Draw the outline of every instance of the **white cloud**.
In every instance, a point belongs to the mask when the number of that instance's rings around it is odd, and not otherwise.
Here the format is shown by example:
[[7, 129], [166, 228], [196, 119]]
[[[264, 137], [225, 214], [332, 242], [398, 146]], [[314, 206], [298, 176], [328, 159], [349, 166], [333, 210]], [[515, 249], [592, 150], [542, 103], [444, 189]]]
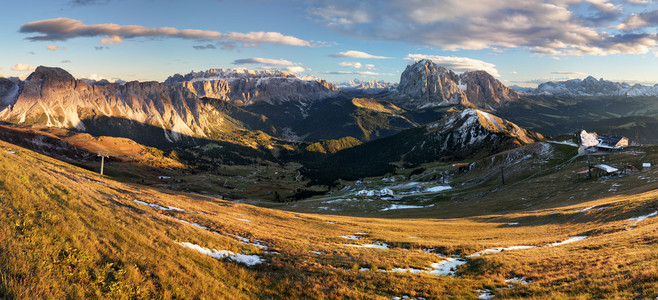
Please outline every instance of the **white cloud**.
[[362, 64], [358, 62], [341, 62], [337, 64], [340, 66], [349, 67], [358, 69], [362, 68]]
[[298, 66], [290, 66], [292, 67], [287, 67], [286, 70], [290, 72], [296, 73], [300, 73], [305, 71], [306, 69], [302, 67]]
[[87, 25], [78, 20], [66, 18], [57, 18], [30, 22], [22, 25], [19, 32], [24, 33], [34, 33], [38, 35], [28, 37], [27, 39], [33, 41], [61, 41], [79, 37], [104, 37], [101, 42], [106, 43], [119, 43], [126, 39], [140, 37], [167, 37], [198, 40], [232, 40], [250, 44], [267, 43], [309, 47], [312, 45], [307, 41], [291, 36], [284, 35], [278, 32], [258, 32], [240, 33], [236, 32], [224, 33], [216, 31], [193, 29], [180, 29], [169, 27], [152, 28], [136, 25], [101, 24]]
[[122, 43], [123, 41], [123, 40], [120, 36], [116, 35], [115, 35], [109, 37], [101, 39], [101, 44], [115, 44]]
[[511, 71], [510, 74], [511, 74], [515, 75], [519, 73], [516, 71]]
[[653, 10], [655, 11], [651, 11], [638, 14], [632, 14], [627, 18], [620, 24], [615, 27], [620, 30], [627, 31], [636, 29], [650, 26], [654, 26], [658, 21], [658, 10]]
[[439, 65], [457, 72], [462, 72], [478, 70], [483, 70], [495, 77], [501, 77], [494, 64], [489, 63], [479, 60], [464, 57], [444, 56], [440, 56], [417, 54], [408, 54], [406, 59], [414, 62], [423, 59], [428, 59]]
[[345, 57], [355, 58], [368, 59], [389, 59], [389, 57], [379, 56], [372, 55], [364, 52], [351, 50], [350, 51], [342, 52], [330, 55], [332, 57], [338, 57], [336, 58]]
[[290, 61], [282, 59], [270, 59], [266, 58], [254, 57], [255, 58], [250, 58], [234, 60], [231, 64], [257, 64], [270, 65], [287, 66], [291, 66], [298, 65], [298, 63], [294, 63]]
[[67, 48], [63, 47], [54, 45], [49, 45], [45, 47], [47, 48], [47, 49], [52, 51], [56, 51], [62, 49], [60, 50], [64, 50]]
[[11, 70], [16, 71], [32, 71], [36, 69], [36, 67], [31, 65], [27, 64], [18, 63], [11, 67]]
[[337, 64], [340, 66], [349, 67], [359, 69], [364, 68], [370, 70], [376, 69], [376, 68], [374, 64], [366, 64], [364, 65], [358, 62], [341, 62]]
[[324, 1], [308, 0], [308, 12], [328, 28], [342, 34], [370, 40], [400, 41], [423, 46], [439, 47], [445, 50], [463, 50], [523, 48], [535, 53], [553, 56], [576, 55], [605, 55], [619, 53], [646, 53], [656, 46], [657, 35], [649, 27], [632, 35], [610, 33], [605, 30], [617, 25], [618, 21], [626, 13], [617, 1], [603, 0], [508, 0], [501, 1], [479, 0], [399, 0], [368, 2], [357, 4], [350, 0], [335, 0], [328, 4]]

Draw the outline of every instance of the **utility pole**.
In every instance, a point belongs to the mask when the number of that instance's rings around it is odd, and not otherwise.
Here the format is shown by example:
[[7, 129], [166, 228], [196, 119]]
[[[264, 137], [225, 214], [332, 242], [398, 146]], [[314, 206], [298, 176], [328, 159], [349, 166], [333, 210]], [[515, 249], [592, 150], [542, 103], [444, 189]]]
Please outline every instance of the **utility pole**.
[[107, 153], [102, 152], [97, 155], [101, 157], [101, 163], [100, 174], [102, 177], [104, 170], [104, 158], [109, 157]]
[[504, 174], [504, 168], [506, 167], [501, 167], [501, 175], [502, 185], [506, 184], [505, 183]]

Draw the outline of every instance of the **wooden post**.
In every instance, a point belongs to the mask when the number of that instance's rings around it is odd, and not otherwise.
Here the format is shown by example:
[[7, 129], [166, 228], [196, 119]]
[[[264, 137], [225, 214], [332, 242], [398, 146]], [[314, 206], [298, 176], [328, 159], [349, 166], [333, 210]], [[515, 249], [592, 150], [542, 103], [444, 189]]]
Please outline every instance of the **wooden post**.
[[103, 176], [104, 172], [104, 158], [106, 157], [110, 157], [106, 154], [108, 153], [99, 153], [98, 156], [100, 156], [102, 161], [101, 162], [100, 175]]

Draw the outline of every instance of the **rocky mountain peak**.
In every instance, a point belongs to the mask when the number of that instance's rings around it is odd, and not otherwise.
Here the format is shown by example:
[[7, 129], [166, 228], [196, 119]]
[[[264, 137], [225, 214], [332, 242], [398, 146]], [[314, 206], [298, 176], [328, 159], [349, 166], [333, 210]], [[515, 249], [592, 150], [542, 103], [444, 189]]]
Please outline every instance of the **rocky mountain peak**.
[[507, 87], [485, 71], [471, 71], [458, 75], [452, 71], [438, 65], [426, 58], [408, 66], [402, 74], [396, 92], [390, 96], [390, 100], [402, 106], [416, 108], [462, 104], [469, 106], [474, 105], [481, 108], [490, 109], [495, 109], [504, 105], [509, 101], [514, 101], [520, 97], [517, 92]]
[[467, 87], [464, 91], [467, 97], [468, 101], [476, 106], [481, 108], [494, 110], [504, 105], [510, 101], [518, 100], [521, 96], [515, 91], [507, 87], [494, 77], [485, 71], [478, 70], [466, 72], [459, 76], [459, 85]]
[[38, 66], [34, 72], [27, 77], [26, 81], [47, 79], [53, 81], [75, 81], [75, 78], [70, 73], [63, 69], [58, 67], [54, 67]]
[[421, 108], [437, 106], [443, 106], [459, 104], [467, 101], [466, 96], [461, 90], [457, 84], [458, 78], [455, 73], [435, 64], [430, 60], [424, 59], [407, 66], [405, 70], [401, 75], [399, 83], [395, 93], [390, 97], [392, 101], [406, 107]]

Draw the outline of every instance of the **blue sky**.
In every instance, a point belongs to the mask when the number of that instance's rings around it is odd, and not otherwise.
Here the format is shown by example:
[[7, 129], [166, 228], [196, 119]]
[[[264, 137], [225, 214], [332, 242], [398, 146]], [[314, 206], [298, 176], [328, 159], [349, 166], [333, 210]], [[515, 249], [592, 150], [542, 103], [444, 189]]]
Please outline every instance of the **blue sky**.
[[651, 0], [470, 0], [441, 0], [317, 1], [313, 0], [271, 1], [192, 0], [188, 1], [124, 0], [52, 0], [48, 1], [14, 1], [3, 3], [3, 25], [0, 29], [0, 76], [27, 76], [36, 65], [60, 66], [77, 77], [161, 81], [174, 74], [218, 68], [280, 69], [294, 71], [300, 75], [312, 75], [336, 82], [355, 78], [396, 82], [404, 68], [415, 59], [427, 57], [458, 72], [475, 69], [484, 69], [508, 85], [532, 86], [544, 81], [592, 76], [612, 80], [651, 84], [658, 83], [658, 52], [657, 45], [658, 5]]

